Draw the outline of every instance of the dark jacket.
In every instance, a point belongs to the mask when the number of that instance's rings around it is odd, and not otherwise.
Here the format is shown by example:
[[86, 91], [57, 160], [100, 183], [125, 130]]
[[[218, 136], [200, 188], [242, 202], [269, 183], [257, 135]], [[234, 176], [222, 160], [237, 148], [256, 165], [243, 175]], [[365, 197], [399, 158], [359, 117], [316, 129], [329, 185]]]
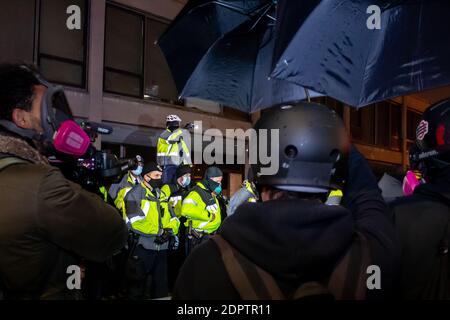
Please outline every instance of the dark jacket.
[[[80, 186], [65, 179], [58, 169], [44, 164], [29, 163], [10, 166], [0, 172], [0, 287], [5, 293], [6, 298], [57, 299], [66, 298], [71, 296], [66, 287], [66, 282], [69, 275], [66, 271], [68, 266], [78, 264], [78, 256], [97, 262], [104, 261], [124, 246], [128, 233], [125, 225], [120, 216], [114, 208], [104, 203], [100, 197], [83, 190]], [[22, 157], [24, 153], [18, 149]]]
[[450, 167], [430, 183], [421, 185], [415, 189], [414, 194], [408, 197], [400, 198], [390, 204], [400, 241], [401, 251], [401, 269], [399, 285], [399, 295], [404, 299], [435, 299], [440, 297], [433, 291], [433, 277], [437, 276], [440, 265], [439, 254], [440, 241], [444, 238], [445, 231], [450, 221]]
[[[365, 161], [360, 154], [353, 151], [350, 169], [351, 174], [361, 176], [350, 179], [345, 204], [349, 209], [342, 206], [329, 206], [310, 200], [277, 200], [260, 203], [242, 205], [233, 216], [226, 219], [219, 233], [244, 256], [267, 271], [274, 277], [285, 294], [291, 294], [303, 283], [311, 281], [319, 281], [329, 276], [336, 264], [349, 248], [353, 240], [356, 231], [363, 233], [369, 241], [369, 245], [372, 252], [372, 264], [378, 265], [381, 270], [381, 289], [368, 292], [368, 298], [385, 298], [390, 294], [395, 273], [396, 253], [394, 228], [388, 215], [387, 208], [376, 185], [376, 181]], [[174, 299], [239, 299], [239, 295], [231, 283], [216, 245], [213, 241], [209, 240], [191, 253], [183, 266], [175, 286]]]

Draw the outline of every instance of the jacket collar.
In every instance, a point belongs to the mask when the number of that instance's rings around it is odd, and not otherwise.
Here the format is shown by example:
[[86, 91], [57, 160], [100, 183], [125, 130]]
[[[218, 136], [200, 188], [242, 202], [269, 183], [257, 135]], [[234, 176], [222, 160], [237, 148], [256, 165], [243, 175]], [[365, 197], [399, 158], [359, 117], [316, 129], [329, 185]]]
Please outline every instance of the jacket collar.
[[24, 140], [13, 136], [2, 133], [0, 133], [0, 153], [13, 156], [29, 161], [33, 163], [38, 164], [48, 165], [49, 163], [46, 157], [40, 154], [38, 150], [34, 148]]

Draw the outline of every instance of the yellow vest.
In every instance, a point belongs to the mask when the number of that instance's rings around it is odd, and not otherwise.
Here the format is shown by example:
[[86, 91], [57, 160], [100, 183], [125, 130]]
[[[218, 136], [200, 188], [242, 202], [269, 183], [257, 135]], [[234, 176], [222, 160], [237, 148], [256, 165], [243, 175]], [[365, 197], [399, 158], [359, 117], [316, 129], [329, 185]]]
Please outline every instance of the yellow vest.
[[177, 195], [173, 195], [169, 184], [165, 184], [161, 189], [161, 200], [164, 200], [163, 199], [168, 202], [168, 205], [172, 207], [177, 217], [179, 218], [181, 217], [182, 203], [183, 199], [181, 194]]
[[158, 139], [157, 148], [157, 161], [160, 166], [174, 165], [191, 164], [190, 152], [187, 146], [182, 137], [183, 130], [179, 128], [172, 132], [167, 129], [162, 133]]
[[[191, 223], [193, 228], [198, 231], [209, 233], [213, 233], [220, 227], [221, 221], [221, 215], [220, 206], [217, 197], [213, 196], [209, 190], [201, 183], [197, 183], [197, 187], [203, 190], [200, 195], [198, 190], [195, 188], [189, 193], [182, 203], [181, 215], [187, 218], [186, 226], [187, 228]], [[201, 195], [205, 196], [212, 197], [215, 204], [207, 205]]]
[[159, 193], [152, 191], [142, 182], [142, 183], [132, 188], [127, 194], [124, 201], [125, 203], [125, 207], [124, 211], [126, 224], [134, 231], [146, 235], [161, 235], [164, 229], [168, 228], [172, 229], [173, 234], [177, 235], [180, 223], [177, 217], [171, 215], [167, 205], [167, 201], [160, 201]]

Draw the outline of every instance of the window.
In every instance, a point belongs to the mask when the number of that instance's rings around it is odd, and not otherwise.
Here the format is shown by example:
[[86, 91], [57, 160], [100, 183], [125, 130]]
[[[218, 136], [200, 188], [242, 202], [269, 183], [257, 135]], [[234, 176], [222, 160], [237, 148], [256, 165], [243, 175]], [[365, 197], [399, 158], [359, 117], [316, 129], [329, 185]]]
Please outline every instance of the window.
[[[39, 41], [38, 64], [43, 75], [50, 81], [77, 87], [86, 87], [86, 43], [87, 25], [86, 20], [88, 7], [85, 0], [40, 0]], [[67, 20], [69, 16], [66, 11], [70, 5], [77, 5], [81, 10], [81, 30], [75, 29], [71, 30], [67, 28]]]
[[[2, 27], [0, 31], [1, 55], [3, 61], [24, 61], [37, 64], [41, 72], [49, 81], [84, 88], [86, 84], [86, 69], [87, 7], [87, 0], [17, 0], [13, 1], [1, 1], [0, 6], [0, 18], [2, 22]], [[67, 25], [67, 8], [71, 5], [78, 5], [81, 10], [81, 30], [68, 30]]]
[[371, 144], [395, 150], [400, 150], [401, 146], [401, 106], [389, 101], [384, 101], [358, 109], [354, 108], [351, 108], [350, 119], [352, 137], [355, 141], [367, 144]]
[[344, 104], [341, 102], [330, 97], [324, 96], [319, 97], [311, 98], [311, 101], [317, 103], [325, 105], [336, 112], [342, 119], [343, 117]]
[[0, 1], [0, 19], [2, 27], [0, 29], [0, 42], [1, 62], [12, 61], [20, 61], [33, 62], [34, 52], [35, 14], [36, 4], [34, 0], [16, 0], [12, 1]]
[[143, 79], [143, 59], [144, 21], [143, 16], [122, 9], [108, 4], [106, 11], [105, 46], [105, 73], [104, 90], [108, 92], [121, 94], [129, 96], [142, 97]]
[[416, 139], [416, 130], [422, 118], [422, 114], [409, 110], [407, 112], [407, 139], [413, 141]]
[[375, 144], [375, 110], [374, 106], [368, 106], [363, 108], [358, 109], [351, 107], [350, 116], [350, 129], [353, 140], [364, 143], [369, 144]]
[[161, 50], [157, 44], [155, 43], [165, 30], [169, 24], [151, 18], [147, 18], [146, 32], [147, 36], [146, 42], [147, 46], [146, 51], [146, 62], [145, 69], [146, 73], [145, 86], [145, 97], [160, 98], [164, 100], [173, 101], [178, 100], [178, 92], [169, 67]]
[[393, 105], [390, 109], [390, 117], [391, 115], [390, 122], [391, 142], [390, 144], [393, 149], [401, 150], [402, 125], [402, 109], [401, 105]]
[[161, 50], [155, 42], [166, 29], [169, 24], [159, 19], [154, 18], [108, 3], [106, 13], [105, 44], [105, 72], [104, 91], [133, 97], [163, 100], [175, 103], [178, 99], [178, 93], [169, 67]]

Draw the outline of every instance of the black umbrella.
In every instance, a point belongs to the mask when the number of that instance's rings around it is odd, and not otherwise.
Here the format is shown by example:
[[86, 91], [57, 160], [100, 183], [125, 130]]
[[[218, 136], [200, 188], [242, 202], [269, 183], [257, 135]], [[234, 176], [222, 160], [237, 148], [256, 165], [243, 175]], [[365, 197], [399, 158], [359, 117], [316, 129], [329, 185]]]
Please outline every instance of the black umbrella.
[[182, 91], [187, 81], [199, 62], [213, 44], [220, 38], [241, 24], [251, 19], [256, 15], [262, 15], [273, 2], [270, 0], [225, 0], [221, 1], [201, 0], [190, 0], [181, 11], [170, 25], [163, 35], [159, 38], [158, 43], [164, 54], [171, 70], [177, 87], [180, 93]]
[[[268, 26], [263, 23], [254, 26], [253, 22], [249, 21], [228, 34], [214, 44], [200, 62], [188, 81], [181, 94], [184, 97], [196, 97], [216, 101], [246, 112], [251, 112], [269, 107], [279, 103], [305, 99], [307, 95], [304, 88], [290, 82], [269, 78], [271, 70], [274, 44], [274, 35], [273, 26]], [[311, 92], [311, 96], [318, 96], [316, 92]]]
[[[353, 106], [359, 107], [375, 102], [427, 89], [450, 84], [450, 42], [448, 38], [450, 31], [450, 0], [407, 0], [403, 1], [355, 0], [303, 1], [280, 0], [277, 18], [279, 39], [276, 50], [277, 62], [272, 75], [277, 78], [290, 81], [330, 96]], [[381, 9], [380, 29], [377, 29], [377, 6]]]
[[[251, 112], [284, 102], [305, 99], [309, 93], [302, 87], [289, 82], [269, 78], [272, 68], [272, 60], [275, 40], [273, 15], [275, 10], [275, 1], [267, 1], [255, 11], [246, 15], [244, 21], [232, 30], [221, 36], [215, 35], [207, 35], [203, 44], [204, 33], [209, 33], [204, 29], [195, 31], [196, 37], [194, 46], [195, 50], [191, 51], [185, 55], [190, 42], [188, 35], [193, 32], [187, 25], [179, 26], [180, 22], [186, 19], [193, 20], [197, 19], [201, 21], [193, 22], [194, 26], [203, 24], [204, 18], [200, 17], [186, 14], [200, 9], [183, 10], [170, 27], [169, 34], [163, 35], [159, 42], [171, 68], [174, 78], [178, 80], [178, 87], [181, 92], [180, 97], [194, 97], [212, 100], [245, 112]], [[168, 49], [168, 36], [172, 41]], [[316, 92], [310, 92], [311, 96], [318, 96]], [[217, 36], [216, 42], [211, 43], [212, 39]], [[186, 51], [181, 48], [186, 47]]]

